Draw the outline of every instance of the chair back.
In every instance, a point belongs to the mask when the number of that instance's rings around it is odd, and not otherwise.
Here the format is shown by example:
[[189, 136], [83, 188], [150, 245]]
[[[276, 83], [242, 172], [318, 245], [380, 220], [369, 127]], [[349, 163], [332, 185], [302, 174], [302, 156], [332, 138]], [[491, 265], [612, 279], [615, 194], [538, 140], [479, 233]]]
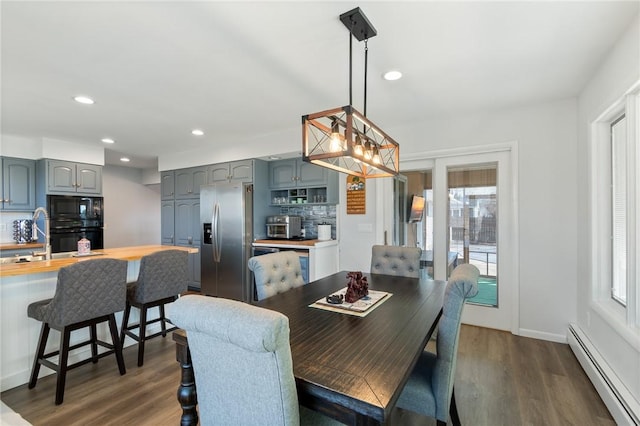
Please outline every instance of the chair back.
[[126, 288], [127, 262], [121, 259], [89, 259], [61, 268], [58, 273], [56, 289], [53, 299], [45, 308], [42, 321], [48, 323], [50, 327], [59, 330], [68, 325], [107, 315], [124, 310], [126, 303]]
[[372, 249], [371, 268], [370, 273], [419, 278], [420, 270], [420, 265], [421, 249], [416, 247], [407, 247], [380, 245], [374, 245]]
[[133, 297], [138, 303], [146, 303], [178, 295], [184, 292], [188, 289], [188, 252], [181, 250], [163, 250], [142, 257], [140, 267], [137, 283]]
[[479, 272], [478, 268], [470, 264], [461, 264], [455, 268], [449, 278], [445, 292], [443, 311], [439, 324], [437, 339], [437, 356], [432, 375], [432, 386], [435, 402], [437, 419], [447, 419], [453, 390], [462, 311], [466, 299], [473, 297], [478, 293], [478, 284]]
[[299, 425], [299, 410], [289, 342], [289, 322], [287, 317], [278, 312], [227, 299], [196, 295], [185, 295], [174, 302], [172, 313], [173, 323], [186, 330], [195, 376], [201, 424], [242, 425]]
[[282, 251], [259, 256], [255, 256], [249, 259], [248, 267], [254, 273], [257, 296], [258, 300], [262, 300], [276, 294], [284, 292], [292, 288], [304, 285], [299, 256], [295, 251]]

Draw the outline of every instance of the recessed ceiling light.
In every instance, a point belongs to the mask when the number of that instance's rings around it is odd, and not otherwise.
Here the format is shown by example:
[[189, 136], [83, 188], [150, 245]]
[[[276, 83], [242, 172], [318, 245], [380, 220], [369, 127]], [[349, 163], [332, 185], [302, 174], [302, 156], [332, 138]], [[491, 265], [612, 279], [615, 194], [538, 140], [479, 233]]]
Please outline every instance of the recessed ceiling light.
[[282, 157], [276, 156], [269, 156], [268, 159], [271, 160], [278, 160]]
[[120, 161], [125, 162], [129, 162], [130, 160], [130, 159], [126, 157], [122, 157], [121, 159], [120, 157]]
[[114, 144], [116, 142], [113, 139], [109, 138], [104, 138], [100, 140], [104, 143], [110, 144]]
[[204, 132], [202, 130], [198, 129], [193, 129], [191, 133], [196, 136], [203, 136], [204, 134]]
[[94, 101], [94, 100], [86, 96], [80, 95], [78, 96], [76, 96], [73, 98], [76, 102], [84, 104], [88, 104], [88, 105], [96, 103]]
[[384, 79], [390, 81], [394, 81], [399, 79], [402, 77], [402, 73], [399, 71], [395, 70], [391, 70], [391, 71], [386, 72], [383, 76]]

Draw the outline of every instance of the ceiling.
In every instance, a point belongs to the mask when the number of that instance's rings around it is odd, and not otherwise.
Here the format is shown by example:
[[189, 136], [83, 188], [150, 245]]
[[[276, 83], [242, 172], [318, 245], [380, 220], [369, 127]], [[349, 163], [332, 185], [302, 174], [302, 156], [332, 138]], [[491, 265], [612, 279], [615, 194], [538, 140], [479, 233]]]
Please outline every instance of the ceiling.
[[[107, 164], [118, 164], [122, 154], [131, 157], [130, 167], [156, 167], [158, 157], [231, 143], [240, 145], [250, 158], [257, 134], [276, 134], [300, 128], [300, 115], [349, 104], [349, 33], [337, 17], [358, 5], [379, 32], [368, 43], [369, 50], [367, 115], [383, 129], [422, 119], [486, 109], [501, 109], [577, 96], [618, 38], [637, 15], [640, 2], [559, 2], [551, 1], [529, 2], [379, 2], [320, 1], [290, 2], [169, 2], [56, 2], [1, 1], [2, 134], [54, 139], [105, 147]], [[363, 110], [363, 43], [354, 41], [353, 106]], [[390, 69], [402, 70], [404, 78], [393, 82], [382, 80], [381, 74]], [[282, 152], [300, 151], [300, 138], [281, 144]], [[94, 105], [78, 105], [71, 97], [81, 94], [93, 97]], [[108, 146], [99, 141], [108, 136], [117, 142]], [[205, 136], [190, 135], [193, 128], [203, 129]]]

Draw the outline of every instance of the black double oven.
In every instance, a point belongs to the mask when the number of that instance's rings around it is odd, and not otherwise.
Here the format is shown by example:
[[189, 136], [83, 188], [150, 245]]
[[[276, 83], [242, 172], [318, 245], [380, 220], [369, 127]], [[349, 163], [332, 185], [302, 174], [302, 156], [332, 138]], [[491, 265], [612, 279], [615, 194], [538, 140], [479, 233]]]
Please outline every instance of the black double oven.
[[91, 243], [91, 249], [104, 249], [103, 234], [103, 207], [104, 202], [102, 197], [47, 195], [47, 208], [50, 218], [50, 236], [52, 253], [76, 251], [78, 240], [86, 237]]

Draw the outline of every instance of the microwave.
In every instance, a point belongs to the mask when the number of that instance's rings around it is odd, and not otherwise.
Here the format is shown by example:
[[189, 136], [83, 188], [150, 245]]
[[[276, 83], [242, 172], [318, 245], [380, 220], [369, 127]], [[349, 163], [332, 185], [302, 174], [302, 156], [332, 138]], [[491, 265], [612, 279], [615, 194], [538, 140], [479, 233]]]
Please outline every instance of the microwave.
[[302, 237], [302, 216], [283, 215], [267, 216], [266, 231], [268, 238], [293, 239]]
[[85, 221], [99, 222], [101, 225], [103, 221], [103, 197], [70, 196], [62, 195], [47, 195], [47, 208], [49, 215], [52, 220], [65, 221], [73, 220], [87, 222]]

